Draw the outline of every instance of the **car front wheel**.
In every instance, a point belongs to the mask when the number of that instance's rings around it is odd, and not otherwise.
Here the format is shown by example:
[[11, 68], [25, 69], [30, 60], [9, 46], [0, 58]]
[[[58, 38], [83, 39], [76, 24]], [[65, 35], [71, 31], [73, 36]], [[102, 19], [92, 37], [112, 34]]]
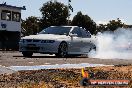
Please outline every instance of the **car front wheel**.
[[26, 57], [31, 57], [33, 54], [33, 52], [22, 52], [23, 56]]
[[62, 42], [62, 44], [61, 42], [58, 49], [58, 53], [55, 55], [61, 57], [66, 57], [68, 54], [68, 46], [66, 42]]

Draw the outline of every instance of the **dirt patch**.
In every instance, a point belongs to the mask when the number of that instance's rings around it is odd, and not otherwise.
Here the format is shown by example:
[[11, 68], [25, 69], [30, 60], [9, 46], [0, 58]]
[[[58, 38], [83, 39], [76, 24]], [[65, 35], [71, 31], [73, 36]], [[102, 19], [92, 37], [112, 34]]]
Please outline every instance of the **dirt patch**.
[[[82, 78], [81, 73], [81, 69], [52, 69], [48, 70], [44, 70], [28, 71], [20, 71], [9, 75], [5, 74], [4, 75], [0, 75], [0, 88], [7, 88], [11, 87], [16, 88], [85, 88], [80, 85], [80, 81]], [[95, 79], [127, 79], [131, 80], [132, 78], [132, 66], [110, 66], [108, 67], [89, 67], [85, 69], [87, 69], [95, 74], [97, 75], [93, 78]], [[90, 86], [87, 88], [121, 88], [131, 88], [132, 86], [132, 82], [129, 82], [131, 83], [127, 86], [122, 87], [110, 86], [99, 86], [93, 87], [95, 86]]]

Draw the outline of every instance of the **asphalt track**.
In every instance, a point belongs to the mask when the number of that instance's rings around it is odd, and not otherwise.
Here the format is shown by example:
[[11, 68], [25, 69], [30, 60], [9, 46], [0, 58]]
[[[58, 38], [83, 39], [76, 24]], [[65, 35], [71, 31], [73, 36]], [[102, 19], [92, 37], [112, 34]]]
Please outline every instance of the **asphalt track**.
[[17, 51], [0, 51], [0, 66], [7, 66], [5, 67], [10, 66], [27, 66], [42, 65], [48, 65], [63, 64], [77, 64], [84, 63], [97, 64], [112, 65], [117, 65], [121, 64], [125, 65], [132, 64], [132, 59], [109, 59], [93, 58], [89, 58], [86, 56], [73, 57], [63, 58], [58, 58], [53, 55], [37, 54], [39, 53], [34, 54], [33, 56], [29, 58], [23, 57], [21, 53]]

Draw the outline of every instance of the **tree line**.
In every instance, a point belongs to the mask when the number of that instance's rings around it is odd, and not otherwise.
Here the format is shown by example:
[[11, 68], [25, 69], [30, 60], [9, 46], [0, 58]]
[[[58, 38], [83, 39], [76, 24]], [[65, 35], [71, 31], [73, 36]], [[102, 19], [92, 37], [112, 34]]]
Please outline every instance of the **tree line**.
[[41, 6], [40, 11], [42, 15], [41, 19], [40, 17], [36, 17], [32, 16], [29, 17], [24, 20], [22, 20], [22, 29], [26, 30], [22, 33], [25, 35], [28, 35], [35, 34], [41, 31], [41, 30], [50, 26], [58, 26], [69, 25], [78, 26], [84, 28], [89, 31], [93, 34], [97, 34], [99, 32], [110, 31], [114, 31], [118, 28], [132, 28], [132, 25], [128, 25], [124, 23], [118, 18], [115, 20], [111, 20], [106, 24], [101, 24], [97, 25], [96, 22], [93, 21], [88, 15], [84, 15], [81, 11], [77, 12], [77, 13], [73, 18], [73, 19], [68, 21], [68, 16], [70, 16], [68, 11], [68, 6], [56, 1], [56, 2], [49, 1], [45, 3], [44, 3], [42, 7]]

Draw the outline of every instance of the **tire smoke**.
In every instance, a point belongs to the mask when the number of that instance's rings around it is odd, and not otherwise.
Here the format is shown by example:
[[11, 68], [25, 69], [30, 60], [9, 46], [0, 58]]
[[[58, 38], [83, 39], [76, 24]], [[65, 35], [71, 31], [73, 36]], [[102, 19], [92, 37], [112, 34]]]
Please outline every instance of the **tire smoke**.
[[102, 33], [98, 33], [96, 37], [97, 38], [97, 42], [96, 47], [97, 49], [95, 54], [95, 51], [91, 51], [89, 55], [89, 57], [95, 58], [106, 59], [132, 59], [132, 29], [128, 28], [127, 29], [119, 28], [116, 31], [112, 32], [107, 31], [107, 32]]

